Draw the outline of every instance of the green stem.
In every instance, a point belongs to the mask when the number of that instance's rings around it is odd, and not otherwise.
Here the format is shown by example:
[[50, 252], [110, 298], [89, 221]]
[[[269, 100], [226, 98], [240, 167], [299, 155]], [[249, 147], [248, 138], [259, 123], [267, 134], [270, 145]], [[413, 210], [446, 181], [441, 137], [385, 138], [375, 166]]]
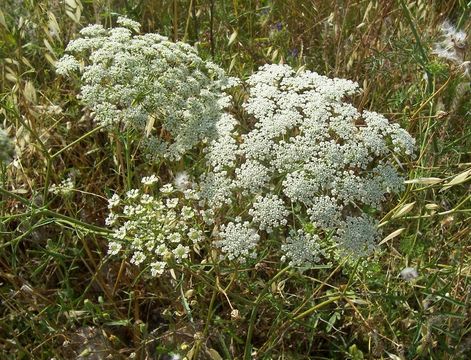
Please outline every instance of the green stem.
[[400, 0], [400, 3], [404, 11], [405, 16], [408, 23], [410, 27], [414, 37], [416, 41], [417, 48], [420, 54], [420, 63], [423, 69], [427, 75], [427, 79], [429, 93], [432, 86], [432, 76], [428, 70], [427, 71], [428, 58], [420, 39], [419, 35], [413, 21], [411, 12], [405, 3], [404, 0]]
[[35, 214], [38, 215], [44, 215], [55, 219], [60, 222], [68, 224], [74, 227], [79, 227], [88, 231], [100, 234], [109, 234], [112, 232], [110, 230], [95, 225], [82, 222], [74, 218], [67, 216], [33, 204], [23, 197], [7, 190], [0, 186], [0, 193], [8, 197], [13, 198], [17, 200], [23, 204], [31, 209], [36, 211]]
[[210, 46], [211, 58], [214, 59], [215, 53], [215, 46], [214, 33], [213, 35], [214, 29], [214, 10], [215, 2], [216, 1], [212, 0], [210, 2], [210, 35], [209, 33], [210, 41]]
[[278, 272], [266, 285], [262, 291], [258, 296], [253, 306], [250, 319], [249, 326], [246, 339], [244, 354], [244, 360], [251, 360], [251, 345], [255, 323], [255, 319], [257, 314], [258, 308], [262, 300], [270, 288], [272, 283], [274, 282], [290, 268], [289, 265]]
[[[207, 334], [208, 334], [210, 324], [213, 312], [213, 309], [216, 298], [218, 292], [217, 288], [214, 288], [213, 291], [209, 306], [204, 329], [202, 339], [206, 339]], [[201, 346], [201, 341], [197, 341], [196, 344], [194, 354], [194, 358], [197, 359]]]
[[340, 300], [342, 297], [340, 294], [339, 296], [331, 297], [331, 298], [312, 307], [293, 318], [294, 321], [300, 320], [301, 319], [324, 307], [325, 306], [333, 302]]
[[84, 135], [75, 140], [69, 144], [52, 155], [51, 158], [52, 159], [56, 157], [79, 142], [91, 135], [103, 129], [104, 127], [105, 126], [101, 125], [84, 134]]
[[130, 190], [132, 186], [132, 172], [131, 147], [131, 143], [130, 132], [128, 129], [126, 132], [125, 150], [126, 162], [126, 172], [125, 176], [127, 184], [127, 189]]
[[187, 16], [185, 27], [184, 36], [182, 40], [183, 42], [187, 42], [189, 35], [189, 28], [192, 11], [192, 10], [194, 6], [193, 4], [193, 0], [190, 0]]

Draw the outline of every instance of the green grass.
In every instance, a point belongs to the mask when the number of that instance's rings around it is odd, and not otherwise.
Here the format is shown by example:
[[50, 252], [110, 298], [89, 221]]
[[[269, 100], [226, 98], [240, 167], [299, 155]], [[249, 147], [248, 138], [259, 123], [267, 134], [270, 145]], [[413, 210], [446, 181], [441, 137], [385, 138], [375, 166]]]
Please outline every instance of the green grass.
[[[339, 1], [335, 2], [239, 0], [154, 0], [76, 1], [28, 0], [20, 7], [12, 0], [0, 4], [0, 122], [17, 141], [17, 161], [0, 173], [0, 355], [1, 359], [64, 359], [96, 353], [124, 359], [135, 353], [137, 359], [159, 359], [171, 351], [193, 359], [466, 359], [471, 357], [471, 326], [470, 319], [471, 270], [470, 189], [471, 147], [469, 78], [462, 78], [460, 69], [432, 54], [433, 43], [439, 38], [439, 25], [447, 18], [469, 34], [471, 4], [465, 0], [443, 1]], [[257, 265], [241, 265], [237, 269], [215, 261], [179, 268], [174, 276], [147, 281], [133, 265], [106, 256], [107, 230], [102, 223], [107, 211], [106, 197], [113, 191], [127, 191], [148, 169], [139, 157], [123, 148], [124, 140], [95, 130], [89, 113], [83, 112], [77, 97], [79, 84], [56, 77], [52, 64], [83, 25], [97, 21], [110, 26], [117, 14], [125, 14], [143, 24], [143, 31], [153, 31], [197, 45], [203, 57], [211, 58], [232, 74], [245, 79], [262, 63], [281, 62], [310, 69], [325, 75], [358, 80], [364, 91], [352, 100], [357, 107], [384, 113], [391, 121], [398, 122], [418, 140], [417, 159], [403, 165], [410, 179], [436, 178], [441, 180], [411, 182], [401, 197], [389, 199], [384, 209], [383, 228], [384, 237], [400, 228], [404, 231], [382, 244], [378, 253], [365, 265], [345, 267], [334, 264], [300, 273], [279, 265], [276, 238], [269, 247], [272, 251], [260, 254]], [[69, 175], [75, 179], [76, 190], [65, 199], [51, 194], [47, 189]], [[406, 266], [416, 267], [420, 278], [406, 283], [397, 274]], [[169, 170], [153, 168], [163, 177], [170, 177]], [[243, 94], [236, 93], [236, 103], [241, 103]], [[395, 216], [409, 203], [408, 212]], [[469, 44], [465, 49], [469, 61]]]

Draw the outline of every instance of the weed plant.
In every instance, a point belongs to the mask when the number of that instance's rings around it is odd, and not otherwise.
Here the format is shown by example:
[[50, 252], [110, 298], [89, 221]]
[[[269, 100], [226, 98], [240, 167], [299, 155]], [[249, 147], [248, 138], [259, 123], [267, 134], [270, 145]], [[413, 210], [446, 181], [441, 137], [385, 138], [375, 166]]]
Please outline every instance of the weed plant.
[[[471, 155], [469, 64], [470, 3], [465, 0], [447, 1], [358, 1], [316, 2], [304, 0], [182, 0], [102, 1], [4, 0], [0, 6], [0, 145], [0, 357], [7, 359], [129, 358], [142, 359], [318, 359], [466, 359], [471, 357], [470, 293], [471, 261], [470, 201]], [[274, 222], [261, 224], [253, 214], [266, 203], [277, 204], [282, 189], [274, 187], [265, 202], [234, 189], [240, 209], [233, 213], [216, 209], [190, 214], [191, 207], [203, 207], [196, 190], [199, 176], [213, 173], [219, 159], [207, 154], [212, 142], [191, 143], [190, 151], [174, 162], [148, 161], [141, 151], [142, 138], [122, 127], [109, 132], [96, 125], [95, 114], [79, 100], [80, 78], [66, 79], [56, 74], [57, 61], [64, 56], [66, 47], [87, 24], [100, 24], [107, 29], [116, 25], [120, 14], [141, 24], [141, 34], [154, 33], [195, 46], [202, 61], [217, 64], [229, 75], [242, 79], [242, 85], [229, 91], [233, 101], [226, 115], [238, 132], [229, 134], [238, 145], [254, 125], [254, 115], [246, 111], [249, 87], [243, 84], [264, 64], [286, 64], [299, 73], [309, 70], [331, 78], [342, 78], [358, 82], [362, 90], [348, 99], [359, 112], [375, 111], [406, 130], [416, 139], [415, 157], [389, 158], [405, 177], [403, 192], [386, 194], [377, 212], [362, 205], [360, 211], [379, 217], [380, 238], [375, 252], [360, 261], [320, 261], [302, 271], [280, 260], [280, 246], [292, 243], [296, 233], [280, 234], [295, 222], [273, 213]], [[180, 235], [158, 259], [142, 259], [134, 253], [119, 257], [120, 245], [112, 244], [120, 227], [134, 216], [137, 224], [129, 235], [145, 236], [145, 228], [159, 228], [161, 218], [144, 216], [126, 206], [137, 199], [148, 201], [143, 210], [160, 208], [161, 217], [186, 211], [169, 231]], [[247, 261], [220, 261], [221, 249], [212, 244], [218, 236], [213, 228], [231, 234], [247, 222], [247, 228], [260, 225], [263, 243], [254, 258]], [[306, 211], [302, 229], [309, 235], [304, 239], [316, 252], [315, 230]], [[239, 153], [233, 165], [246, 161]], [[169, 201], [158, 202], [163, 192]], [[283, 183], [275, 177], [272, 185]]]

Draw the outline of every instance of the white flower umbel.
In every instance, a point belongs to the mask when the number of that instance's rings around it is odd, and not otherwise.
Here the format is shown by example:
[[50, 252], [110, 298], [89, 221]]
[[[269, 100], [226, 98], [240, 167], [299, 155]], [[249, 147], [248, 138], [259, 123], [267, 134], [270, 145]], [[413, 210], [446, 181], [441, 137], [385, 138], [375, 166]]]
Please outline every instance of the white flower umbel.
[[162, 275], [166, 269], [171, 269], [174, 263], [181, 263], [192, 255], [192, 250], [198, 251], [198, 244], [204, 238], [203, 221], [195, 200], [185, 198], [181, 191], [174, 191], [169, 184], [163, 186], [159, 189], [154, 191], [146, 183], [156, 183], [152, 177], [144, 177], [142, 183], [144, 184], [142, 188], [129, 190], [124, 196], [113, 195], [108, 202], [109, 214], [106, 220], [106, 225], [112, 228], [112, 238], [109, 243], [109, 256], [122, 255], [129, 259], [131, 263], [137, 266], [147, 266], [152, 277]]
[[286, 238], [286, 242], [281, 247], [283, 255], [281, 259], [283, 261], [289, 260], [289, 265], [295, 267], [309, 267], [319, 262], [320, 261], [321, 249], [318, 236], [314, 234], [310, 234], [306, 233], [302, 230], [295, 231], [291, 229], [290, 236]]
[[263, 196], [259, 195], [256, 199], [253, 205], [252, 209], [249, 210], [249, 214], [253, 217], [254, 222], [259, 224], [259, 228], [262, 230], [266, 230], [269, 234], [275, 227], [283, 226], [287, 224], [287, 219], [285, 218], [289, 215], [289, 211], [286, 208], [282, 200], [276, 195]]
[[[206, 206], [216, 211], [228, 204], [227, 219], [223, 219], [221, 248], [230, 260], [244, 255], [241, 244], [250, 244], [250, 255], [255, 251], [255, 241], [246, 241], [255, 238], [256, 232], [243, 221], [249, 221], [259, 228], [259, 232], [269, 232], [275, 229], [286, 237], [293, 228], [300, 229], [310, 222], [313, 226], [313, 231], [323, 244], [331, 244], [329, 238], [333, 232], [339, 253], [360, 256], [369, 254], [374, 247], [377, 233], [375, 223], [361, 214], [366, 210], [379, 209], [388, 194], [400, 192], [403, 187], [403, 179], [396, 170], [396, 159], [414, 154], [415, 141], [405, 130], [375, 112], [358, 110], [344, 99], [358, 91], [358, 84], [344, 79], [331, 79], [309, 71], [296, 72], [288, 65], [265, 65], [248, 79], [249, 96], [243, 106], [253, 126], [248, 130], [234, 122], [228, 122], [220, 138], [209, 143], [206, 156], [209, 169], [200, 180], [200, 197]], [[306, 254], [312, 254], [313, 240], [306, 235], [290, 235], [284, 247], [285, 253], [303, 254], [303, 245]], [[298, 255], [284, 255], [293, 264], [305, 263], [309, 260], [294, 260]], [[240, 214], [247, 218], [235, 223], [230, 219]], [[232, 209], [249, 209], [235, 214]], [[218, 162], [219, 157], [225, 160]]]
[[73, 72], [78, 71], [80, 67], [79, 63], [75, 57], [70, 55], [65, 55], [57, 62], [56, 66], [56, 70], [57, 74], [64, 75], [68, 75]]
[[363, 216], [355, 217], [349, 216], [343, 223], [338, 230], [334, 239], [337, 243], [339, 247], [339, 255], [342, 257], [350, 257], [355, 260], [361, 257], [371, 254], [375, 247], [379, 236], [377, 229], [378, 222], [372, 219], [365, 214], [361, 215]]
[[[214, 64], [201, 59], [194, 48], [182, 42], [172, 43], [163, 36], [151, 33], [142, 35], [132, 34], [139, 32], [140, 24], [130, 19], [119, 17], [118, 27], [106, 29], [99, 25], [91, 25], [81, 30], [79, 38], [70, 42], [66, 49], [67, 54], [57, 62], [57, 74], [66, 75], [80, 69], [82, 73], [81, 80], [81, 99], [83, 104], [93, 112], [95, 121], [101, 125], [119, 129], [123, 126], [138, 132], [144, 137], [144, 149], [151, 159], [167, 158], [171, 160], [177, 160], [204, 140], [215, 138], [218, 131], [216, 125], [221, 116], [223, 107], [227, 105], [229, 97], [224, 91], [227, 87], [233, 86], [237, 81], [226, 76], [223, 70]], [[79, 65], [79, 60], [84, 62], [83, 66]]]
[[255, 257], [255, 252], [254, 250], [260, 238], [256, 231], [252, 228], [250, 226], [249, 222], [241, 222], [236, 220], [236, 222], [230, 222], [226, 225], [222, 225], [219, 236], [220, 240], [216, 243], [226, 253], [229, 260], [237, 260], [244, 262], [247, 257]]
[[326, 229], [335, 227], [340, 223], [341, 219], [341, 213], [343, 206], [339, 205], [337, 200], [335, 198], [327, 196], [320, 196], [313, 198], [311, 205], [307, 210], [307, 214], [310, 215], [310, 221], [317, 227]]

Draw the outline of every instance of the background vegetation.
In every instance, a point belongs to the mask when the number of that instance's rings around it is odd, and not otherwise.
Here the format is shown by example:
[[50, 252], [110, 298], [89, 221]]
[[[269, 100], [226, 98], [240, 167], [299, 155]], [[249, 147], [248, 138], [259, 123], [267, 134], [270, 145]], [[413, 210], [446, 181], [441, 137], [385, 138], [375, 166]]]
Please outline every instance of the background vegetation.
[[[350, 0], [325, 1], [283, 0], [4, 0], [0, 6], [0, 122], [16, 143], [16, 160], [0, 173], [0, 354], [5, 359], [129, 358], [168, 359], [171, 353], [192, 359], [365, 359], [466, 359], [471, 357], [471, 262], [470, 209], [471, 147], [469, 75], [462, 75], [469, 63], [461, 66], [433, 55], [433, 47], [441, 38], [440, 25], [446, 20], [468, 33], [471, 4], [465, 0], [380, 1]], [[104, 133], [96, 132], [89, 113], [82, 111], [77, 95], [79, 86], [56, 75], [53, 66], [68, 43], [86, 23], [113, 24], [120, 13], [142, 23], [144, 32], [157, 32], [196, 45], [203, 57], [212, 59], [233, 75], [245, 78], [261, 64], [285, 62], [295, 67], [302, 66], [331, 77], [342, 77], [358, 81], [364, 90], [353, 101], [357, 107], [376, 111], [399, 123], [417, 139], [417, 160], [403, 165], [411, 180], [403, 197], [390, 199], [382, 225], [385, 236], [377, 256], [364, 268], [324, 267], [307, 272], [285, 271], [265, 253], [256, 267], [226, 268], [217, 264], [186, 269], [172, 277], [146, 281], [134, 267], [106, 256], [106, 230], [103, 224], [110, 190], [127, 191], [129, 179], [137, 184], [142, 174], [138, 166], [129, 174], [125, 162], [134, 158], [118, 141], [110, 142]], [[47, 190], [67, 177], [74, 179], [75, 190], [66, 197], [55, 196]], [[408, 282], [398, 275], [404, 267], [416, 268], [420, 277]], [[463, 59], [470, 59], [468, 45], [462, 47]], [[171, 179], [171, 174], [160, 168], [160, 177]]]

